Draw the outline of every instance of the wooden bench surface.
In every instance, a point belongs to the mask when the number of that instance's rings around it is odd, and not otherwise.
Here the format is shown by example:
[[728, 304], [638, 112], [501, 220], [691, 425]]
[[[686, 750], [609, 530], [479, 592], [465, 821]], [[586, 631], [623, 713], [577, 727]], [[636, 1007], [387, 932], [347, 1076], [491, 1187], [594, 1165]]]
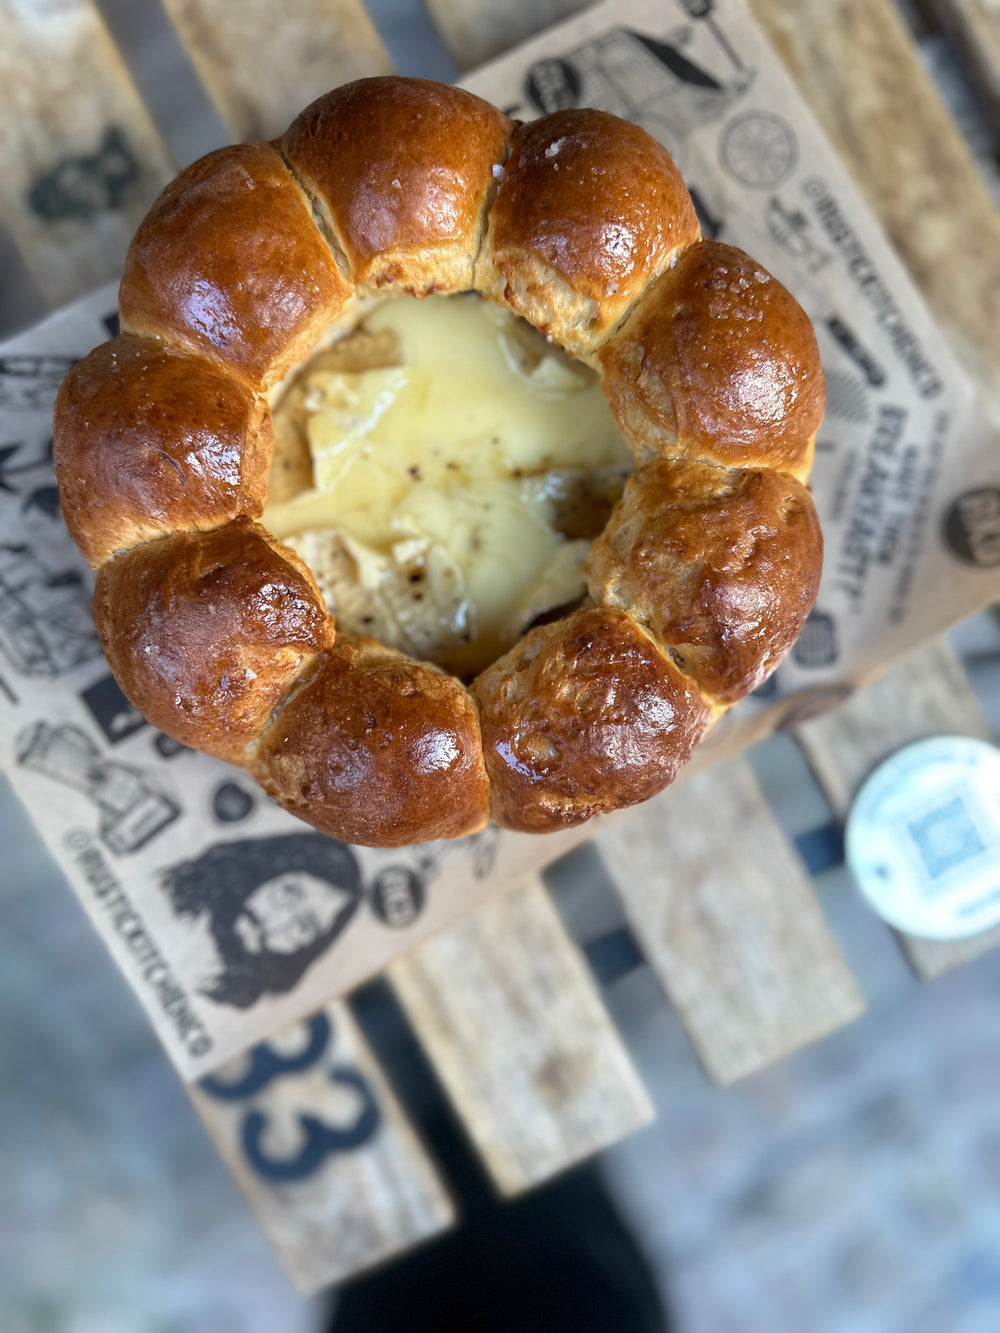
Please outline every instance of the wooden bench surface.
[[[745, 760], [737, 759], [695, 776], [607, 829], [596, 840], [643, 956], [667, 992], [710, 1075], [722, 1084], [746, 1076], [859, 1014], [863, 996], [828, 927], [804, 867], [780, 828]], [[535, 1184], [642, 1126], [653, 1112], [646, 1092], [590, 974], [538, 879], [514, 887], [389, 969], [391, 984], [497, 1188], [510, 1194]], [[337, 1003], [239, 1060], [190, 1096], [293, 1278], [303, 1291], [338, 1281], [444, 1230], [456, 1220], [446, 1186], [343, 1003]], [[802, 0], [753, 0], [753, 7], [897, 245], [918, 285], [986, 393], [1000, 405], [1000, 227], [964, 144], [928, 79], [890, 0], [841, 0], [819, 7]], [[37, 9], [0, 0], [0, 156], [5, 172], [0, 214], [50, 304], [58, 305], [116, 274], [134, 226], [173, 169], [169, 154], [91, 0], [52, 0]], [[259, 0], [164, 0], [165, 10], [232, 138], [274, 135], [312, 96], [347, 79], [391, 68], [386, 49], [361, 0], [285, 0], [280, 15]], [[838, 817], [871, 765], [909, 739], [939, 731], [986, 734], [960, 664], [940, 646], [912, 656], [894, 676], [798, 729], [798, 738]], [[584, 6], [574, 0], [426, 0], [427, 11], [462, 71]], [[959, 945], [903, 942], [919, 975], [933, 977], [1000, 939], [993, 933]], [[951, 22], [996, 36], [995, 16], [985, 0], [948, 0]], [[980, 77], [996, 79], [995, 46]], [[906, 708], [891, 707], [905, 689]]]

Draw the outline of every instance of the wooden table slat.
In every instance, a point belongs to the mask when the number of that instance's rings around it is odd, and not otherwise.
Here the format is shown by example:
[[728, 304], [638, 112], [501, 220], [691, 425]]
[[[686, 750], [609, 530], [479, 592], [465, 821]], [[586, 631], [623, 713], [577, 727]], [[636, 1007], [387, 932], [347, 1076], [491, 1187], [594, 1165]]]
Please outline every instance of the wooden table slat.
[[[801, 725], [795, 733], [835, 812], [844, 819], [855, 794], [867, 775], [884, 759], [909, 742], [944, 733], [967, 735], [989, 740], [992, 736], [960, 662], [942, 639], [908, 655], [899, 665], [834, 709]], [[1000, 927], [960, 941], [931, 941], [901, 934], [901, 942], [918, 976], [930, 980], [1000, 944]]]
[[893, 0], [751, 0], [751, 6], [898, 250], [922, 294], [995, 414], [1000, 414], [1000, 218], [964, 138], [937, 91]]
[[[209, 1133], [297, 1289], [306, 1294], [349, 1277], [448, 1229], [455, 1220], [454, 1207], [435, 1169], [343, 1002], [333, 1002], [306, 1024], [297, 1024], [188, 1092]], [[281, 1071], [281, 1062], [293, 1062], [312, 1046], [318, 1052], [305, 1069]], [[241, 1083], [262, 1081], [263, 1085], [240, 1096]]]
[[49, 0], [37, 6], [0, 0], [0, 214], [46, 301], [56, 307], [119, 275], [130, 238], [157, 193], [175, 172], [171, 159], [103, 22], [91, 0]]
[[303, 107], [333, 87], [359, 77], [391, 71], [391, 63], [375, 27], [360, 0], [287, 0], [279, 7], [265, 0], [164, 0], [165, 9], [233, 140], [269, 139], [280, 134]]
[[958, 43], [981, 87], [994, 109], [1000, 111], [1000, 2], [996, 0], [931, 0], [932, 8], [942, 24]]
[[464, 71], [493, 58], [544, 29], [585, 9], [594, 0], [535, 0], [531, 3], [513, 3], [509, 0], [423, 0], [424, 5], [459, 69]]
[[724, 1085], [757, 1071], [795, 1049], [848, 1022], [864, 1010], [864, 1002], [789, 841], [775, 821], [747, 762], [735, 759], [690, 777], [600, 833], [595, 841], [624, 903], [629, 923], [649, 963], [668, 992], [711, 1078]]
[[514, 1194], [534, 1185], [647, 1124], [654, 1114], [644, 1087], [605, 1008], [581, 954], [569, 939], [541, 881], [533, 879], [499, 894], [465, 920], [390, 965], [388, 975], [406, 1013], [495, 1183], [504, 1194]]

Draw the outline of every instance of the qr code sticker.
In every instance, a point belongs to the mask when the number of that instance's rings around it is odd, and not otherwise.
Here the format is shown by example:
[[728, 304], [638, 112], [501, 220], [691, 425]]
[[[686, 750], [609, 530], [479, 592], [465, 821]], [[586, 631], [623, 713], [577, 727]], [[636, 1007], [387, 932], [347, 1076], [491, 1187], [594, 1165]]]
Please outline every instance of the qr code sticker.
[[985, 851], [985, 845], [962, 796], [957, 795], [906, 826], [918, 851], [927, 874], [933, 880], [938, 880], [952, 870], [965, 864]]

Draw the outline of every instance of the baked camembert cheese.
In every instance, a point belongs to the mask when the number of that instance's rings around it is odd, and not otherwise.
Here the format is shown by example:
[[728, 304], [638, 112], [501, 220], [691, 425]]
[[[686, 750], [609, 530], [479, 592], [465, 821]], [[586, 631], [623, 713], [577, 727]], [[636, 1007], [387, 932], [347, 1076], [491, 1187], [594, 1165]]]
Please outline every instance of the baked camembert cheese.
[[635, 463], [592, 370], [567, 356], [524, 320], [476, 296], [393, 299], [376, 306], [358, 328], [309, 361], [279, 397], [275, 410], [276, 453], [264, 523], [311, 568], [342, 631], [372, 638], [466, 677], [486, 667], [521, 638], [530, 623], [579, 602], [585, 591], [584, 564], [593, 538], [601, 531]]

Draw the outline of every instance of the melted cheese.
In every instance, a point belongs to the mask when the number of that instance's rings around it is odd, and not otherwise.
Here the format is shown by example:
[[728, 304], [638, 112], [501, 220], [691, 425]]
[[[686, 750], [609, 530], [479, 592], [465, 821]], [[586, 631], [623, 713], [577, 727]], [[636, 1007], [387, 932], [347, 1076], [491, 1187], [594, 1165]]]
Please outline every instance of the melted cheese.
[[475, 297], [432, 297], [420, 302], [404, 299], [383, 302], [363, 321], [363, 336], [385, 347], [387, 332], [393, 334], [397, 363], [354, 372], [325, 368], [321, 358], [302, 372], [296, 401], [311, 458], [313, 487], [266, 509], [263, 522], [301, 554], [314, 573], [343, 631], [372, 637], [465, 675], [481, 668], [514, 643], [537, 615], [578, 599], [585, 589], [582, 568], [589, 546], [632, 465], [630, 452], [616, 428], [594, 373], [567, 358], [521, 320]]

